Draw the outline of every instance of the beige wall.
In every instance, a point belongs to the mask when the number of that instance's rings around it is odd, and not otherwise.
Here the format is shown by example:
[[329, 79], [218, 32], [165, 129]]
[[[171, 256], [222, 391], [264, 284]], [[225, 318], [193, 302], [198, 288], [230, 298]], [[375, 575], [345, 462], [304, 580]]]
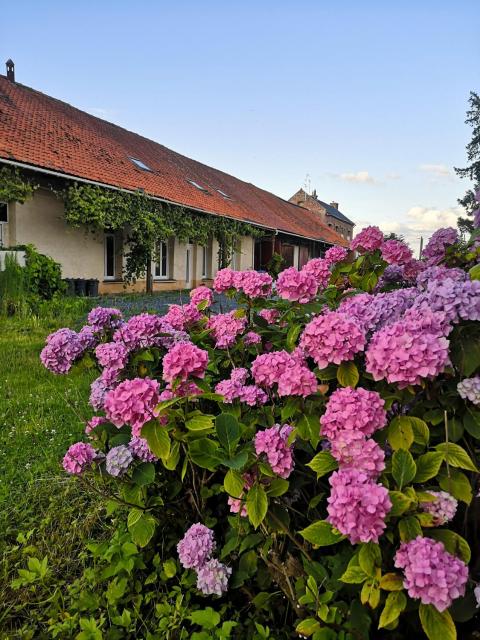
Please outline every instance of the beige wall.
[[[124, 260], [122, 245], [122, 233], [116, 232], [116, 263], [117, 279], [108, 281], [104, 277], [104, 233], [90, 233], [83, 229], [74, 229], [65, 223], [63, 202], [47, 189], [38, 189], [32, 199], [23, 204], [15, 203], [9, 204], [9, 222], [7, 226], [8, 245], [34, 244], [38, 251], [50, 256], [62, 265], [63, 278], [97, 278], [100, 282], [99, 287], [100, 293], [122, 293], [128, 291], [145, 291], [145, 279], [139, 280], [134, 284], [125, 286], [121, 276]], [[169, 270], [168, 279], [154, 279], [153, 287], [155, 291], [180, 290], [185, 288], [186, 268], [186, 246], [173, 237], [169, 242]], [[218, 270], [218, 242], [213, 240], [210, 247], [209, 272], [210, 278], [202, 279], [202, 246], [192, 245], [191, 280], [192, 288], [201, 284], [210, 284]], [[236, 254], [236, 268], [244, 270], [253, 268], [253, 254], [254, 240], [249, 237], [241, 237], [239, 241]]]
[[104, 263], [103, 234], [93, 234], [81, 229], [74, 229], [67, 225], [64, 218], [64, 211], [63, 202], [55, 197], [52, 192], [45, 189], [40, 189], [34, 193], [34, 197], [23, 204], [11, 203], [9, 207], [9, 245], [33, 244], [39, 252], [50, 256], [62, 265], [63, 277], [92, 278], [103, 279]]

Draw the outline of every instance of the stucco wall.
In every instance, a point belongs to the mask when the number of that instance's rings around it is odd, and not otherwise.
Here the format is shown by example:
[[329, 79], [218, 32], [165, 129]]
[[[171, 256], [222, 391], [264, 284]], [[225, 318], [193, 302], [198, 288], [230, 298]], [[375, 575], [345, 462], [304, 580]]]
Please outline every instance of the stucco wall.
[[[146, 285], [144, 278], [133, 284], [125, 286], [121, 279], [123, 259], [122, 244], [122, 235], [119, 231], [115, 234], [117, 279], [111, 280], [104, 279], [104, 233], [93, 234], [82, 229], [73, 229], [65, 223], [63, 202], [47, 189], [38, 189], [32, 199], [23, 204], [11, 203], [9, 207], [8, 242], [10, 246], [21, 244], [34, 244], [39, 252], [48, 255], [61, 264], [63, 277], [80, 278], [95, 278], [99, 280], [99, 293], [121, 293], [127, 291], [145, 291]], [[154, 291], [179, 290], [186, 287], [186, 245], [175, 239], [169, 240], [169, 271], [167, 279], [154, 279], [153, 285]], [[218, 270], [218, 242], [213, 240], [210, 247], [209, 272], [210, 278], [206, 279], [202, 278], [202, 246], [192, 245], [191, 280], [192, 288], [201, 284], [210, 284]], [[254, 253], [254, 240], [248, 236], [239, 239], [236, 254], [236, 269], [253, 269]]]
[[14, 203], [9, 206], [9, 246], [33, 243], [39, 252], [50, 256], [62, 265], [63, 277], [92, 278], [103, 279], [104, 261], [103, 234], [93, 234], [81, 229], [73, 229], [65, 223], [63, 202], [55, 197], [53, 193], [45, 189], [40, 189], [34, 193], [34, 197], [23, 204]]

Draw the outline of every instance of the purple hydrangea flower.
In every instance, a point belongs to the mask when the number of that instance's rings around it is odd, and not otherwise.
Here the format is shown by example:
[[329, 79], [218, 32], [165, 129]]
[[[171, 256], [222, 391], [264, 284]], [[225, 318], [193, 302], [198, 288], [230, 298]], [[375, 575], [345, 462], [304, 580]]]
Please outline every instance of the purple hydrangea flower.
[[457, 386], [458, 394], [464, 399], [469, 400], [476, 405], [480, 405], [480, 376], [475, 376], [475, 377], [463, 379]]
[[124, 445], [120, 445], [113, 448], [107, 453], [106, 460], [106, 470], [109, 475], [116, 477], [120, 477], [125, 474], [133, 460], [133, 456], [128, 446]]
[[187, 569], [191, 568], [198, 569], [204, 565], [211, 556], [216, 547], [213, 531], [201, 523], [196, 523], [189, 528], [182, 539], [177, 546], [177, 550], [182, 566]]
[[146, 439], [138, 436], [133, 436], [130, 441], [128, 446], [133, 455], [144, 462], [154, 462], [158, 460], [151, 450]]
[[220, 596], [228, 590], [228, 580], [233, 570], [216, 559], [210, 559], [205, 564], [198, 568], [197, 573], [197, 587], [204, 595], [215, 595]]

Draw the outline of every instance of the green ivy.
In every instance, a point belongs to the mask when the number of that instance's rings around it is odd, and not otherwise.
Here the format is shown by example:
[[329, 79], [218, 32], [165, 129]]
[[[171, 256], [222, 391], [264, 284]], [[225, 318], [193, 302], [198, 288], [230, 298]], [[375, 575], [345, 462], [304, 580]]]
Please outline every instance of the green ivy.
[[32, 197], [34, 192], [37, 187], [33, 182], [27, 179], [17, 169], [6, 165], [0, 167], [0, 201], [7, 202], [14, 201], [22, 203]]
[[156, 201], [143, 192], [128, 193], [92, 185], [74, 183], [61, 192], [65, 205], [65, 216], [68, 223], [74, 227], [88, 226], [92, 231], [101, 230], [126, 230], [128, 250], [126, 264], [126, 280], [133, 280], [145, 274], [146, 266], [154, 252], [156, 242], [167, 240], [171, 237], [177, 237], [182, 243], [187, 241], [205, 246], [211, 238], [215, 238], [219, 243], [218, 263], [221, 268], [227, 266], [230, 262], [237, 238], [242, 235], [256, 237], [263, 235], [264, 231], [250, 224], [217, 216], [197, 212], [172, 204]]

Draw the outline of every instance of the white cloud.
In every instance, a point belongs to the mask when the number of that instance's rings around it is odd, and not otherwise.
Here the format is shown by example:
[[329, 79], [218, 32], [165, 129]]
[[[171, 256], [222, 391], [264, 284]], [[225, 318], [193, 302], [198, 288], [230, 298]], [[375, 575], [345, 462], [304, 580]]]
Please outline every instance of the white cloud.
[[378, 181], [367, 171], [359, 171], [355, 173], [345, 173], [339, 174], [339, 178], [345, 181], [355, 183], [368, 183], [372, 184]]
[[431, 177], [438, 179], [453, 179], [454, 175], [450, 167], [449, 167], [444, 164], [423, 164], [419, 166], [420, 171], [430, 174]]

